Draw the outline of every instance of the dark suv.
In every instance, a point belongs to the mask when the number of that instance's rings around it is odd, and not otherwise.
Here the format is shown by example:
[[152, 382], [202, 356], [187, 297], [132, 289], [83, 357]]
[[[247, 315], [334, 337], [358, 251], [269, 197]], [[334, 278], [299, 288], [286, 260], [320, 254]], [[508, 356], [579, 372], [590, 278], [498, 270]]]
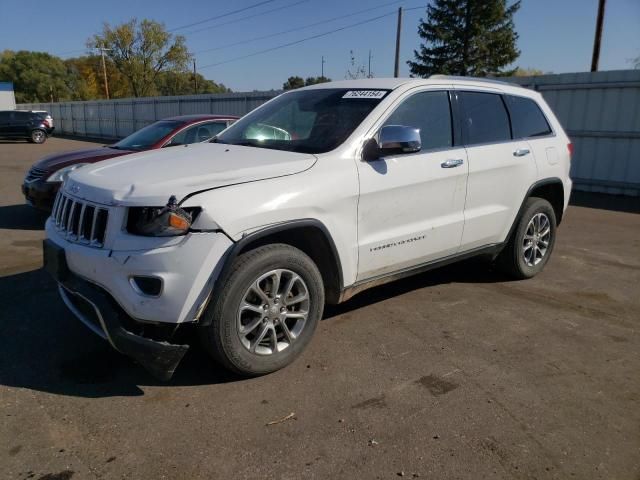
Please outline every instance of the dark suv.
[[54, 128], [47, 112], [38, 112], [14, 110], [12, 111], [0, 111], [0, 138], [22, 138], [38, 144], [44, 143], [48, 137], [53, 133]]

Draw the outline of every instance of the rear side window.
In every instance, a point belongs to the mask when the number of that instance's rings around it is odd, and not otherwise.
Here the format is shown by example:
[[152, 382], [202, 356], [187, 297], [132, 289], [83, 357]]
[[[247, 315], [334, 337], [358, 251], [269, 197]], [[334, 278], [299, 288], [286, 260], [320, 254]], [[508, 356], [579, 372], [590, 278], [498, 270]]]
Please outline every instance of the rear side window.
[[497, 94], [477, 92], [460, 92], [459, 95], [462, 101], [464, 116], [464, 125], [466, 133], [466, 145], [507, 141], [511, 139], [511, 132], [508, 114], [501, 96]]
[[429, 150], [447, 148], [452, 147], [452, 127], [450, 107], [448, 93], [444, 91], [415, 93], [403, 102], [386, 121], [384, 125], [400, 125], [420, 128], [422, 150]]
[[548, 135], [551, 131], [550, 127], [544, 115], [535, 101], [528, 98], [508, 95], [510, 96], [506, 96], [508, 106], [510, 111], [514, 138], [524, 138]]

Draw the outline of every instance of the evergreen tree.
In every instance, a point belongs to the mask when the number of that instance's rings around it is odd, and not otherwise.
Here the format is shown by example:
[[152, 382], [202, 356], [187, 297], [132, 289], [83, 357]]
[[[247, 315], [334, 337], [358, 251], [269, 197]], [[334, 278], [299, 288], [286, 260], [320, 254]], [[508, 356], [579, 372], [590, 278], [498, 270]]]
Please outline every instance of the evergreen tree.
[[513, 15], [520, 7], [520, 0], [515, 1], [509, 7], [506, 0], [436, 0], [426, 9], [427, 19], [422, 19], [418, 29], [419, 35], [425, 42], [420, 47], [420, 51], [414, 51], [415, 61], [408, 61], [412, 75], [427, 77], [433, 74], [444, 74], [465, 76], [510, 75], [513, 71], [504, 71], [504, 67], [514, 62], [520, 53], [516, 46], [518, 36], [514, 29]]

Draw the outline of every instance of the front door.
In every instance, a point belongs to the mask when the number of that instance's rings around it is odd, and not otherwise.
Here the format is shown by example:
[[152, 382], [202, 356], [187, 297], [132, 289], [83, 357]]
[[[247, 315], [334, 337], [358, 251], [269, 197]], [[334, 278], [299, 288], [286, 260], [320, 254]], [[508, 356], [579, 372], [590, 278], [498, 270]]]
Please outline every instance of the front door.
[[388, 156], [372, 161], [358, 161], [360, 188], [358, 211], [358, 231], [359, 253], [358, 281], [423, 264], [456, 253], [459, 249], [464, 223], [463, 215], [468, 167], [465, 149], [454, 145], [449, 92], [428, 90], [411, 94], [400, 103], [382, 125], [401, 125], [420, 128], [423, 149], [417, 153]]

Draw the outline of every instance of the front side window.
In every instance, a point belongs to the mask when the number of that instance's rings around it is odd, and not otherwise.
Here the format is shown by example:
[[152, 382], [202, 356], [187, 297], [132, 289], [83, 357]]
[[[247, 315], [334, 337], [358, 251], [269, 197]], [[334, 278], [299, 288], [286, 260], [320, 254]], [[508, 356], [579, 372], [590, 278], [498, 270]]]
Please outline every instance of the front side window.
[[551, 131], [548, 122], [535, 101], [529, 98], [507, 95], [506, 97], [511, 117], [514, 138], [518, 139], [548, 135]]
[[149, 148], [169, 134], [174, 130], [184, 124], [185, 122], [169, 120], [162, 120], [149, 125], [137, 131], [113, 145], [112, 148], [127, 150], [143, 150]]
[[448, 93], [444, 91], [434, 91], [417, 93], [405, 100], [401, 104], [386, 121], [384, 125], [399, 125], [419, 128], [423, 150], [449, 148], [453, 146], [451, 113]]
[[165, 146], [175, 146], [203, 142], [209, 140], [226, 128], [226, 122], [208, 122], [195, 125], [185, 129], [174, 136]]
[[470, 145], [477, 144], [507, 141], [511, 139], [511, 132], [508, 114], [503, 101], [500, 95], [491, 93], [473, 92], [459, 92], [459, 98], [461, 99], [464, 113], [464, 123], [466, 134], [466, 144]]
[[214, 142], [307, 153], [323, 153], [333, 150], [343, 143], [356, 128], [387, 94], [389, 90], [369, 89], [335, 89], [317, 89], [296, 91], [284, 94], [267, 104], [242, 118], [213, 140]]

